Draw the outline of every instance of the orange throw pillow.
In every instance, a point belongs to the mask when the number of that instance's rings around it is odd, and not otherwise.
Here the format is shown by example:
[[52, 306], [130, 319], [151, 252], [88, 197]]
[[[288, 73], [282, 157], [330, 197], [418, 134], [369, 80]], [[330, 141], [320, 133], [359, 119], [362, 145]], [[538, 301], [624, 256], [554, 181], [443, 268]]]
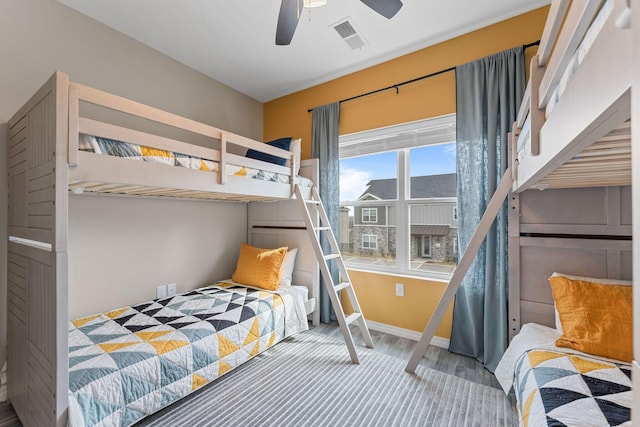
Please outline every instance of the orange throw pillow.
[[586, 353], [628, 362], [632, 362], [632, 286], [604, 284], [572, 279], [562, 276], [556, 276], [549, 279], [551, 286], [554, 300], [562, 326], [563, 334], [556, 342], [557, 346], [571, 348]]
[[283, 247], [276, 249], [263, 249], [251, 246], [243, 243], [241, 247], [240, 253], [235, 272], [233, 273], [232, 280], [238, 283], [270, 290], [276, 290], [279, 286], [279, 281], [280, 269], [288, 249], [287, 247]]

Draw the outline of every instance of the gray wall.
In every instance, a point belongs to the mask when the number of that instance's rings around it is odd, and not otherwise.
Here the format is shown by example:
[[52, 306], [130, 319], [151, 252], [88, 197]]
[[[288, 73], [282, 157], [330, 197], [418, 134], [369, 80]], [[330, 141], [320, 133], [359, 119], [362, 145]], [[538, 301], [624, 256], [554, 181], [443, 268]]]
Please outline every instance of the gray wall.
[[448, 225], [452, 227], [457, 227], [457, 221], [453, 217], [453, 210], [456, 205], [455, 201], [451, 202], [446, 202], [428, 203], [417, 205], [412, 205], [410, 213], [410, 224], [441, 225]]
[[[7, 121], [56, 70], [69, 73], [71, 80], [132, 99], [252, 138], [262, 139], [263, 127], [262, 104], [191, 69], [52, 0], [0, 0], [0, 201], [0, 350], [0, 365], [4, 362], [6, 339], [6, 279]], [[147, 200], [111, 197], [70, 197], [70, 286], [74, 292], [69, 302], [73, 305], [86, 296], [84, 284], [99, 285], [101, 292], [91, 294], [108, 306], [114, 307], [138, 298], [146, 299], [152, 297], [156, 285], [176, 282], [180, 291], [231, 274], [240, 242], [246, 239], [246, 207], [240, 204]], [[216, 226], [220, 217], [233, 218], [232, 225], [225, 220], [224, 230]]]

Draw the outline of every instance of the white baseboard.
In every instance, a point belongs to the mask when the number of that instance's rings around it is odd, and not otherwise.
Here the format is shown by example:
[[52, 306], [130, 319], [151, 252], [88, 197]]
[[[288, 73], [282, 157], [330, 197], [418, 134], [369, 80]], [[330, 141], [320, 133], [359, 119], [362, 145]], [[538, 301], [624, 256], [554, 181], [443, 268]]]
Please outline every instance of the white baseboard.
[[[403, 328], [369, 320], [367, 320], [367, 325], [369, 329], [408, 339], [415, 341], [419, 341], [422, 334], [419, 332]], [[430, 343], [432, 345], [443, 348], [448, 349], [450, 340], [442, 337], [434, 336]]]

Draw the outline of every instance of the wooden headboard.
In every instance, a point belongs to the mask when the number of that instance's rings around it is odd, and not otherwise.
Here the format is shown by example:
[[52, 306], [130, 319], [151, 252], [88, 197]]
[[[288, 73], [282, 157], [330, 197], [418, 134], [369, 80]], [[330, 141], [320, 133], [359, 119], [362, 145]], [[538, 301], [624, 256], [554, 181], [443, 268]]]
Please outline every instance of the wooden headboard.
[[554, 327], [555, 321], [552, 295], [548, 279], [553, 272], [589, 277], [631, 280], [632, 270], [631, 214], [631, 187], [603, 187], [538, 191], [532, 190], [510, 196], [509, 205], [509, 335], [511, 340], [519, 331], [522, 324], [537, 323]]
[[[291, 200], [264, 202], [250, 202], [248, 210], [248, 243], [263, 248], [273, 248], [285, 246], [298, 249], [292, 280], [292, 285], [303, 285], [309, 287], [309, 298], [316, 298], [316, 308], [311, 316], [314, 327], [319, 324], [319, 311], [318, 306], [320, 281], [318, 261], [296, 200]], [[318, 183], [318, 159], [302, 160], [299, 175], [310, 178], [313, 182]]]

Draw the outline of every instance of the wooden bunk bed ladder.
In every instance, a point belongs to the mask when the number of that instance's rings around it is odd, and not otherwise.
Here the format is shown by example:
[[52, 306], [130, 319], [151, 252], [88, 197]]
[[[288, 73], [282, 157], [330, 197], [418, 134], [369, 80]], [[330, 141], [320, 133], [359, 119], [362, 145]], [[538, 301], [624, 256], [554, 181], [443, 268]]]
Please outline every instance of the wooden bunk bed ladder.
[[[355, 365], [359, 363], [355, 345], [349, 326], [353, 323], [357, 324], [368, 348], [373, 348], [373, 343], [363, 314], [357, 299], [352, 283], [340, 252], [338, 243], [332, 230], [324, 207], [316, 187], [312, 188], [310, 199], [305, 200], [299, 187], [295, 185], [295, 195], [314, 249], [320, 268], [324, 283], [328, 293], [352, 361]], [[353, 314], [345, 315], [338, 292], [342, 290], [345, 291], [353, 310]], [[335, 284], [329, 268], [328, 261], [334, 260], [339, 268], [341, 283]], [[327, 255], [323, 250], [319, 239], [324, 232], [332, 252]], [[313, 221], [311, 215], [319, 216], [319, 221]]]

